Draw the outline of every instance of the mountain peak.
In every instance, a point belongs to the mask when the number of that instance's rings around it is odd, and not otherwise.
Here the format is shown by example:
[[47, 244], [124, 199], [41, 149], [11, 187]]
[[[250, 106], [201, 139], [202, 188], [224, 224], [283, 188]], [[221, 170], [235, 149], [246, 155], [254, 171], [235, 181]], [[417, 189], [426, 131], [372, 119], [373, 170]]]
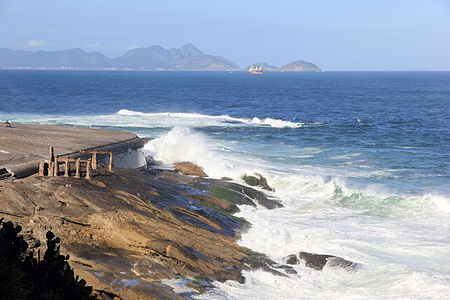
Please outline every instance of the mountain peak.
[[192, 56], [203, 55], [205, 54], [191, 43], [187, 43], [181, 47], [181, 49], [186, 55], [187, 56]]

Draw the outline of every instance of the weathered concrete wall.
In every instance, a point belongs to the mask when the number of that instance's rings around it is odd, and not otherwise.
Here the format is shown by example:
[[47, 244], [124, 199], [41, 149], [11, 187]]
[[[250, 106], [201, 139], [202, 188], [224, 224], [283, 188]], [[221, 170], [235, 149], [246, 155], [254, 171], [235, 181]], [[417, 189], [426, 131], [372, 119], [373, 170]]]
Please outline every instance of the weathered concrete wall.
[[[143, 148], [134, 149], [132, 148], [125, 149], [127, 150], [121, 149], [117, 151], [112, 150], [114, 155], [114, 168], [129, 168], [136, 169], [141, 168], [146, 166], [146, 161], [144, 152]], [[109, 155], [101, 155], [99, 159], [98, 158], [98, 163], [102, 164], [106, 166], [109, 162]]]

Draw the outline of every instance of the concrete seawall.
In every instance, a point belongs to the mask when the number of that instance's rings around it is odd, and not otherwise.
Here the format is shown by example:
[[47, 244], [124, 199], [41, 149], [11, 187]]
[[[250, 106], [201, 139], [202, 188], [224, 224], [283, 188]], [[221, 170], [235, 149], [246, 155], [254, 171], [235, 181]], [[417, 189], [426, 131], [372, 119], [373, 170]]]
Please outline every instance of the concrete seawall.
[[[80, 151], [87, 150], [112, 151], [115, 159], [115, 167], [120, 168], [137, 168], [144, 167], [146, 163], [144, 154], [142, 149], [146, 141], [129, 132], [111, 130], [64, 126], [48, 125], [18, 124], [13, 124], [13, 128], [0, 127], [0, 179], [12, 176], [19, 178], [28, 176], [32, 174], [37, 173], [39, 164], [43, 160], [47, 159], [50, 145], [55, 148], [55, 154], [61, 157], [68, 157], [72, 158], [85, 157]], [[106, 158], [99, 156], [99, 162], [106, 164]]]

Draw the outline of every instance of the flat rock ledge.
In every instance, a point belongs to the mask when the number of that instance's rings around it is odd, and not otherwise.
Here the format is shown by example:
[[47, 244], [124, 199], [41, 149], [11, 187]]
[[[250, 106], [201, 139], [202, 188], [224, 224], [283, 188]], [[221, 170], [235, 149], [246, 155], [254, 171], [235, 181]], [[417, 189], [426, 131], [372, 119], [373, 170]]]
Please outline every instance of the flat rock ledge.
[[251, 224], [230, 214], [239, 210], [238, 205], [261, 206], [268, 209], [280, 207], [281, 203], [252, 188], [227, 181], [200, 177], [186, 176], [174, 171], [153, 169], [143, 170], [118, 169], [114, 174], [100, 169], [94, 172], [91, 180], [59, 177], [39, 177], [35, 175], [23, 179], [0, 181], [0, 217], [19, 223], [27, 234], [35, 240], [29, 242], [34, 252], [38, 250], [38, 241], [45, 242], [45, 233], [51, 229], [61, 240], [61, 253], [70, 255], [70, 264], [78, 275], [93, 286], [100, 299], [181, 299], [191, 294], [177, 295], [165, 281], [182, 278], [186, 285], [199, 292], [211, 287], [210, 282], [232, 280], [245, 282], [241, 272], [246, 269], [262, 269], [281, 276], [295, 272], [290, 266], [277, 264], [264, 255], [235, 244], [241, 233]]

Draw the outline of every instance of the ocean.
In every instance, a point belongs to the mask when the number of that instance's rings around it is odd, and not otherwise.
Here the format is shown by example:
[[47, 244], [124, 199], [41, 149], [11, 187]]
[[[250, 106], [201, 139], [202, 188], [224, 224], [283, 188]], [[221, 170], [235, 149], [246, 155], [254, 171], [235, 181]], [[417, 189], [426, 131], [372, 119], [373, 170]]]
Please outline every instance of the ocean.
[[298, 273], [287, 278], [276, 276], [260, 270], [245, 272], [246, 284], [234, 282], [215, 283], [216, 288], [196, 298], [201, 299], [431, 299], [450, 298], [450, 72], [362, 72], [266, 73], [262, 75], [251, 75], [244, 72], [144, 72], [110, 71], [0, 71], [0, 121], [71, 125], [132, 131], [139, 136], [153, 138], [144, 151], [167, 166], [176, 161], [191, 161], [204, 168], [208, 175], [215, 178], [226, 176], [242, 184], [244, 175], [262, 174], [276, 191], [267, 193], [283, 203], [283, 208], [271, 210], [243, 206], [237, 216], [247, 219], [252, 225], [248, 232], [244, 233], [238, 243], [260, 252], [281, 263], [285, 256], [302, 251], [339, 256], [360, 264], [362, 268], [353, 272], [327, 267], [322, 271], [313, 270], [301, 264], [294, 267]]

